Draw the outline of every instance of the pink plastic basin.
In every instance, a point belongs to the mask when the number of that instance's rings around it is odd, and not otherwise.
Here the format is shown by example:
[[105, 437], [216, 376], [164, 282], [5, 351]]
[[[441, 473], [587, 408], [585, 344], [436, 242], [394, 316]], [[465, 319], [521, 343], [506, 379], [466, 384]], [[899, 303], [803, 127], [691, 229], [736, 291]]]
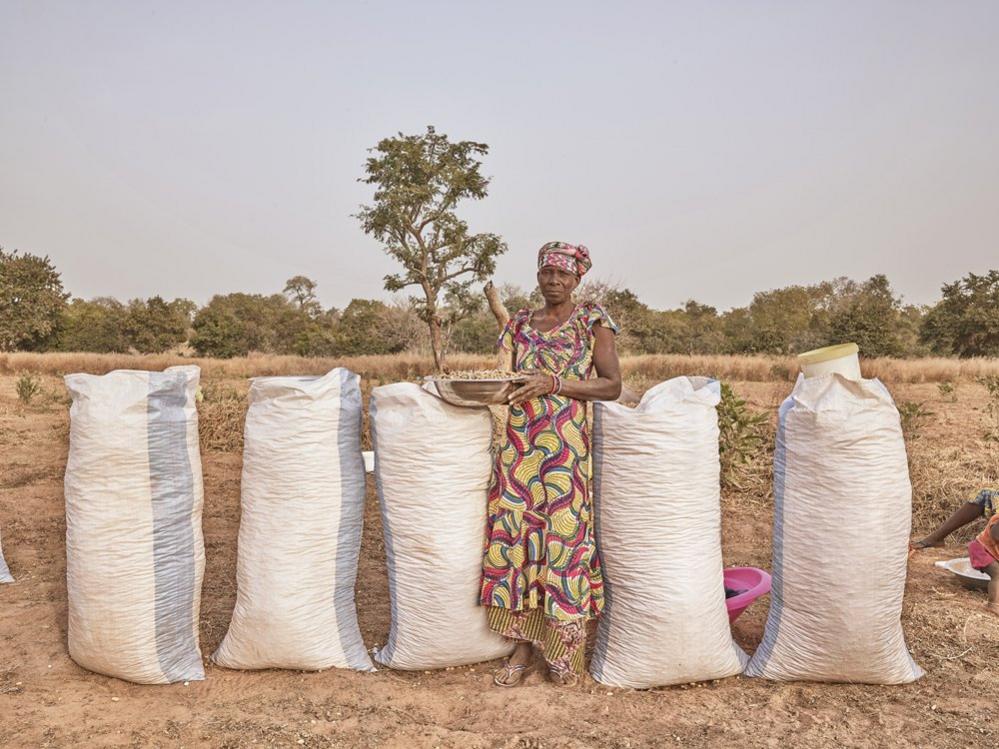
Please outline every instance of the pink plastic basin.
[[730, 622], [735, 621], [757, 598], [770, 592], [771, 588], [771, 575], [762, 569], [750, 567], [735, 567], [724, 569], [724, 586], [731, 590], [739, 591], [739, 594], [725, 600]]

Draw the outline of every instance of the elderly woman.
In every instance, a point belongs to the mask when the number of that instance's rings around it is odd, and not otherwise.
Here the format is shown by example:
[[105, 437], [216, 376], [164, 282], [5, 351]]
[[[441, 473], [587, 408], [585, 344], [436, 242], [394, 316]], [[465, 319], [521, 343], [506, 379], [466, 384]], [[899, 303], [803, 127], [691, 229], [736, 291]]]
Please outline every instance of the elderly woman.
[[487, 607], [490, 628], [518, 643], [514, 652], [493, 677], [498, 686], [511, 687], [520, 683], [532, 665], [534, 646], [541, 651], [553, 682], [574, 685], [582, 671], [587, 621], [602, 611], [603, 591], [600, 563], [591, 527], [591, 508], [588, 485], [590, 467], [586, 401], [617, 399], [622, 387], [614, 336], [618, 328], [599, 304], [573, 302], [572, 293], [591, 266], [587, 248], [553, 241], [539, 250], [537, 279], [545, 304], [540, 310], [521, 309], [511, 318], [499, 340], [503, 366], [525, 376], [508, 398], [510, 407], [503, 444], [496, 458], [489, 495], [487, 542], [484, 556], [481, 604]]

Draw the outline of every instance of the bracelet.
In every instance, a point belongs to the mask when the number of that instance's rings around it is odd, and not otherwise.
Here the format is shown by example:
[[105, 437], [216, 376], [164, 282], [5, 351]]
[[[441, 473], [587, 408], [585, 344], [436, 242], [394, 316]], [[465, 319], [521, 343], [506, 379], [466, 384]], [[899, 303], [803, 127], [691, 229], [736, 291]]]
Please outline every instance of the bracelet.
[[556, 374], [552, 374], [552, 387], [549, 393], [551, 395], [556, 394], [560, 394], [562, 386], [562, 381], [560, 377]]

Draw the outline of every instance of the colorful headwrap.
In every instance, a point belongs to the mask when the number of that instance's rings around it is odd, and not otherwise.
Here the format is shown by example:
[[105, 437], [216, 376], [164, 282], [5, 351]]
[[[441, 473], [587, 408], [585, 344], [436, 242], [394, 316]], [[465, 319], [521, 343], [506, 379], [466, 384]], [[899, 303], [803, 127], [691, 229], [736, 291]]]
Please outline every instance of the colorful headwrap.
[[538, 255], [538, 269], [549, 266], [558, 268], [581, 277], [592, 267], [588, 249], [581, 245], [573, 245], [563, 242], [548, 242], [540, 248]]

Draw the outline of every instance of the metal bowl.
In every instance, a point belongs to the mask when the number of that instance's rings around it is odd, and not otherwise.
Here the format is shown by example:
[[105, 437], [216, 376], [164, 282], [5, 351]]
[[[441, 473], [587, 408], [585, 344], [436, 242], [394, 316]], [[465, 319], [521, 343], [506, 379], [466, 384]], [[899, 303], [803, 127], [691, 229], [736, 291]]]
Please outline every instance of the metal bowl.
[[501, 405], [506, 403], [506, 398], [514, 388], [514, 383], [523, 378], [512, 375], [508, 378], [459, 380], [428, 378], [434, 385], [440, 397], [447, 402], [453, 405], [465, 407], [479, 407], [491, 405]]
[[974, 589], [987, 589], [991, 578], [985, 573], [975, 569], [971, 566], [969, 558], [964, 557], [943, 561], [939, 561], [934, 564], [937, 566], [946, 569], [955, 575], [963, 586]]

